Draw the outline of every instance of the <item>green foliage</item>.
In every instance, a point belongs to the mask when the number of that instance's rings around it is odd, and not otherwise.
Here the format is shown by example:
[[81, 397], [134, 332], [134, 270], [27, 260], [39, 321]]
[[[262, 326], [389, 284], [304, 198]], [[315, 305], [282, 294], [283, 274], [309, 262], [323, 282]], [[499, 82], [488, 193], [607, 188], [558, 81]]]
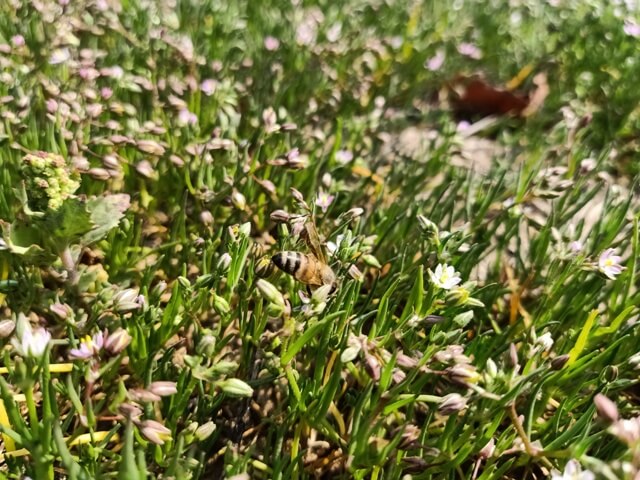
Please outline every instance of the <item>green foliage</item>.
[[[363, 479], [542, 478], [575, 460], [604, 479], [622, 478], [640, 469], [637, 387], [639, 333], [637, 155], [638, 102], [637, 15], [622, 2], [491, 2], [328, 1], [202, 2], [0, 2], [0, 101], [3, 110], [0, 126], [0, 336], [4, 359], [0, 388], [4, 470], [12, 478], [226, 478], [245, 474], [254, 479], [350, 478]], [[455, 78], [480, 73], [490, 84], [533, 93], [536, 73], [545, 73], [550, 90], [541, 108], [531, 116], [459, 117]], [[269, 259], [278, 251], [312, 253], [304, 224], [314, 221], [337, 282], [313, 290], [274, 268]], [[614, 401], [615, 415], [604, 416], [598, 392]], [[637, 428], [637, 437], [627, 438], [622, 428]]]

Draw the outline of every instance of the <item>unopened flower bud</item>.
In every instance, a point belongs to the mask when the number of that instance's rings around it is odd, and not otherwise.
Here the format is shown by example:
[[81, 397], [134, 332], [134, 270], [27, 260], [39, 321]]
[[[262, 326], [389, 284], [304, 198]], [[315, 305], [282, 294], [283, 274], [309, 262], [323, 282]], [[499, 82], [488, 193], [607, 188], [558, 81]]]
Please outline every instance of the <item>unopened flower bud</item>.
[[365, 369], [367, 373], [371, 378], [375, 382], [379, 381], [381, 373], [381, 368], [380, 363], [376, 357], [372, 355], [365, 352]]
[[471, 383], [476, 383], [480, 380], [480, 376], [474, 366], [469, 364], [457, 364], [453, 366], [446, 369], [449, 379], [457, 383], [464, 385]]
[[58, 303], [53, 303], [49, 308], [49, 310], [62, 320], [66, 320], [71, 316], [73, 312], [70, 306], [66, 304]]
[[215, 352], [216, 342], [216, 338], [210, 334], [205, 334], [200, 340], [197, 345], [196, 351], [202, 355], [207, 357], [211, 357]]
[[231, 196], [231, 200], [233, 204], [237, 209], [241, 210], [245, 210], [246, 206], [246, 199], [244, 195], [237, 190], [234, 189]]
[[305, 203], [304, 198], [301, 192], [296, 189], [292, 187], [291, 186], [290, 190], [293, 197], [296, 201], [301, 203]]
[[570, 355], [566, 354], [555, 357], [551, 362], [551, 366], [553, 370], [561, 370], [565, 365], [568, 361], [570, 357]]
[[131, 401], [138, 402], [148, 402], [146, 403], [156, 402], [161, 400], [160, 396], [157, 395], [147, 390], [143, 389], [130, 389], [128, 392], [128, 396]]
[[517, 348], [515, 344], [511, 343], [509, 347], [509, 356], [510, 362], [512, 367], [517, 370], [519, 368], [519, 364], [518, 353]]
[[602, 380], [609, 383], [614, 381], [618, 378], [619, 372], [617, 365], [607, 365], [604, 369], [601, 375]]
[[253, 389], [245, 382], [239, 379], [235, 378], [231, 378], [223, 381], [216, 382], [216, 385], [225, 393], [231, 396], [238, 397], [251, 397], [253, 394]]
[[88, 170], [87, 173], [89, 175], [94, 179], [104, 181], [108, 180], [111, 176], [108, 170], [101, 168], [96, 167]]
[[274, 285], [264, 279], [260, 279], [255, 283], [260, 293], [265, 299], [274, 304], [283, 308], [284, 308], [285, 304], [284, 299], [282, 295]]
[[153, 287], [151, 295], [154, 296], [158, 297], [167, 289], [168, 285], [165, 281], [160, 281]]
[[360, 217], [364, 213], [364, 209], [359, 207], [354, 207], [340, 215], [344, 221], [349, 222], [355, 219]]
[[397, 355], [396, 360], [396, 364], [401, 367], [406, 368], [414, 368], [418, 365], [418, 361], [415, 359], [407, 355], [402, 352], [401, 352]]
[[441, 415], [447, 416], [460, 411], [464, 409], [467, 404], [467, 400], [458, 393], [452, 393], [443, 397], [440, 402], [438, 406], [438, 413]]
[[247, 222], [245, 223], [240, 225], [238, 231], [240, 236], [249, 237], [251, 233], [251, 223]]
[[485, 459], [485, 460], [493, 456], [493, 455], [495, 451], [495, 442], [494, 438], [491, 438], [485, 446], [480, 450], [479, 454], [478, 454], [480, 458]]
[[138, 140], [137, 145], [138, 149], [145, 153], [148, 153], [153, 155], [160, 156], [164, 154], [165, 150], [159, 143], [153, 140]]
[[11, 335], [13, 332], [16, 326], [14, 321], [12, 320], [7, 319], [5, 320], [0, 321], [0, 338], [5, 338]]
[[131, 419], [135, 421], [142, 415], [142, 410], [138, 405], [131, 403], [121, 403], [118, 407], [119, 412], [126, 418]]
[[176, 382], [166, 381], [158, 381], [150, 383], [147, 389], [150, 392], [161, 397], [165, 396], [169, 396], [177, 393], [177, 386]]
[[214, 218], [212, 214], [209, 210], [203, 210], [200, 214], [200, 220], [204, 226], [211, 226], [214, 222]]
[[457, 306], [465, 305], [470, 297], [470, 292], [466, 288], [462, 287], [455, 287], [450, 290], [446, 293], [445, 299], [446, 303], [452, 305], [459, 305]]
[[495, 378], [496, 377], [498, 373], [498, 369], [496, 364], [490, 357], [487, 361], [485, 366], [487, 375], [491, 378]]
[[166, 441], [171, 439], [171, 431], [160, 423], [154, 420], [144, 420], [140, 425], [140, 430], [143, 436], [147, 438], [151, 442], [158, 445], [163, 445]]
[[355, 264], [348, 269], [348, 273], [354, 280], [358, 281], [362, 281], [364, 277], [362, 273]]
[[420, 228], [424, 235], [429, 238], [437, 239], [439, 235], [439, 230], [436, 224], [434, 223], [426, 217], [422, 215], [418, 215], [417, 218]]
[[104, 348], [111, 353], [115, 355], [123, 351], [131, 342], [132, 338], [126, 330], [121, 328], [119, 328], [113, 332], [114, 333], [109, 334], [104, 342]]
[[611, 400], [602, 394], [598, 393], [594, 398], [594, 402], [599, 417], [603, 420], [608, 423], [612, 423], [618, 420], [619, 416], [618, 410], [616, 404]]
[[309, 159], [308, 155], [300, 155], [294, 159], [287, 160], [286, 165], [287, 168], [295, 170], [301, 170], [306, 168], [309, 164]]
[[230, 254], [226, 252], [222, 254], [218, 260], [216, 267], [223, 272], [229, 271], [228, 270], [232, 261], [232, 258]]
[[216, 429], [216, 425], [213, 421], [209, 421], [198, 427], [195, 432], [195, 436], [198, 441], [203, 441], [210, 437], [214, 433]]
[[115, 310], [121, 313], [124, 313], [136, 310], [141, 307], [138, 301], [138, 291], [130, 288], [123, 290], [119, 291], [113, 298], [113, 302]]
[[374, 256], [370, 254], [366, 254], [362, 256], [363, 261], [369, 266], [376, 268], [381, 268], [381, 264], [380, 263], [375, 256]]
[[628, 362], [634, 369], [638, 369], [640, 366], [640, 352], [639, 352], [629, 357]]
[[284, 222], [288, 222], [291, 217], [291, 215], [287, 212], [281, 209], [280, 209], [273, 211], [270, 215], [271, 220], [275, 222], [283, 223]]
[[214, 308], [217, 313], [221, 315], [225, 315], [229, 313], [230, 307], [227, 301], [222, 297], [214, 293], [213, 296], [213, 300]]
[[263, 256], [256, 261], [254, 269], [255, 272], [258, 277], [266, 277], [272, 274], [273, 270], [271, 258], [268, 256]]
[[406, 373], [400, 369], [398, 368], [394, 368], [392, 372], [392, 379], [395, 384], [399, 384], [400, 383], [406, 379]]
[[274, 183], [269, 180], [262, 180], [256, 179], [260, 186], [266, 190], [269, 194], [273, 195], [276, 193], [277, 189]]

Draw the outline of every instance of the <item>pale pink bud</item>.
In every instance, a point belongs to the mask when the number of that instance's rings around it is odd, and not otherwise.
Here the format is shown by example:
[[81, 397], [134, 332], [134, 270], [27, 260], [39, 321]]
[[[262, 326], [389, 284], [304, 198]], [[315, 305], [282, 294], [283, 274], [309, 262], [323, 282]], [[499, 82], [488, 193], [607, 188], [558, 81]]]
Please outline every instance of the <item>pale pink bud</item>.
[[438, 412], [439, 414], [447, 416], [460, 411], [466, 407], [467, 401], [464, 397], [457, 393], [452, 393], [447, 395], [442, 398], [438, 407]]
[[0, 338], [5, 338], [11, 335], [13, 332], [15, 328], [15, 322], [7, 319], [8, 320], [4, 320], [0, 321]]
[[169, 396], [177, 393], [177, 386], [176, 382], [166, 381], [158, 381], [150, 383], [147, 390], [161, 397], [165, 396]]
[[104, 348], [113, 354], [117, 354], [123, 351], [131, 342], [132, 338], [125, 329], [119, 328], [112, 333], [108, 335], [108, 336], [104, 343]]
[[160, 396], [157, 395], [147, 390], [143, 389], [130, 389], [128, 392], [128, 396], [130, 400], [137, 402], [156, 402], [161, 400]]
[[616, 404], [611, 400], [602, 394], [598, 393], [594, 398], [594, 402], [599, 417], [608, 423], [612, 423], [618, 420], [619, 416], [618, 410]]
[[155, 444], [159, 445], [163, 445], [166, 441], [171, 439], [171, 431], [160, 423], [154, 420], [144, 420], [140, 425], [140, 430], [143, 435], [150, 441]]

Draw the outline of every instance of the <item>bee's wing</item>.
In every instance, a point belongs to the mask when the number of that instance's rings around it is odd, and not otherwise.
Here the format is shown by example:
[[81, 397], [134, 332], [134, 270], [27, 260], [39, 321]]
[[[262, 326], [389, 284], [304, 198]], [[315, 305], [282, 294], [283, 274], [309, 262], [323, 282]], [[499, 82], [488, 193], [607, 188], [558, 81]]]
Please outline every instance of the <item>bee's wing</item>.
[[327, 263], [326, 257], [324, 254], [318, 233], [312, 220], [311, 219], [306, 222], [305, 227], [305, 239], [307, 243], [309, 248], [314, 256], [321, 262], [325, 264]]

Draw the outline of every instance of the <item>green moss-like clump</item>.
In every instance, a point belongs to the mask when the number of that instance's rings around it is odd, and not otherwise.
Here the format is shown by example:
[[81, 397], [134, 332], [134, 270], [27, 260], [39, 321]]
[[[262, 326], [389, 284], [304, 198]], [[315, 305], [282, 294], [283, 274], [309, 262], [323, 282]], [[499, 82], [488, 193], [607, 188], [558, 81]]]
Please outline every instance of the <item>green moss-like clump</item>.
[[26, 181], [26, 186], [30, 208], [39, 211], [50, 210], [55, 211], [60, 208], [65, 199], [72, 197], [80, 185], [80, 177], [78, 172], [69, 165], [61, 155], [45, 152], [38, 152], [34, 154], [28, 154], [23, 157], [22, 171]]

